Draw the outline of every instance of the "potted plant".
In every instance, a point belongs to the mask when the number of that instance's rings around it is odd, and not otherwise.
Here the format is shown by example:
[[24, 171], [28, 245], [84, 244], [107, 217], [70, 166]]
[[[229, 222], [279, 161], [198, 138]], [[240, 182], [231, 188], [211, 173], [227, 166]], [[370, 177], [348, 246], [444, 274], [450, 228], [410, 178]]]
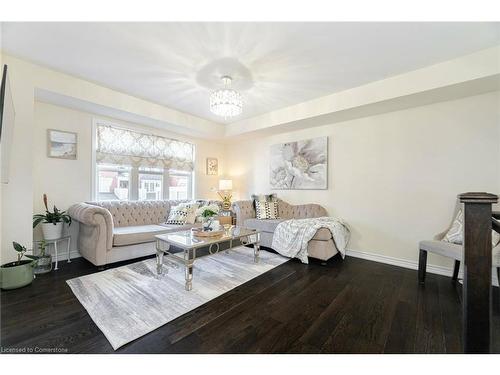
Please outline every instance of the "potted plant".
[[[26, 255], [27, 250], [25, 246], [23, 246], [16, 242], [13, 242], [14, 249], [18, 252], [16, 261], [5, 264], [0, 267], [1, 274], [0, 277], [0, 287], [3, 289], [14, 289], [23, 287], [32, 283], [34, 276], [34, 267], [38, 258], [37, 256], [31, 255]], [[22, 260], [23, 256], [30, 259]]]
[[197, 214], [202, 217], [203, 222], [202, 226], [204, 231], [210, 231], [213, 229], [212, 226], [214, 218], [218, 213], [219, 211], [219, 207], [214, 205], [210, 205], [202, 207], [198, 210]]
[[71, 225], [71, 217], [64, 211], [59, 211], [54, 204], [53, 213], [49, 211], [47, 203], [47, 196], [45, 193], [43, 196], [43, 200], [46, 210], [45, 214], [37, 214], [33, 215], [33, 228], [35, 228], [38, 224], [42, 223], [42, 229], [43, 235], [45, 240], [51, 240], [61, 238], [62, 236], [63, 223], [68, 223], [66, 224]]
[[34, 270], [35, 274], [42, 274], [50, 272], [52, 269], [52, 258], [51, 254], [46, 253], [47, 245], [46, 241], [45, 240], [41, 240], [38, 245], [37, 263]]

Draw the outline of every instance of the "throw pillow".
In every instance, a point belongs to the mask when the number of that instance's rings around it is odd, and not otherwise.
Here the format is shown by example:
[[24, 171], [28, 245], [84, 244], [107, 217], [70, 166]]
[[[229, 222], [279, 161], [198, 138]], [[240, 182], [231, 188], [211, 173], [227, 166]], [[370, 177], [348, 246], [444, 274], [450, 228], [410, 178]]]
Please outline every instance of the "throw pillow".
[[278, 203], [276, 202], [266, 202], [258, 201], [258, 200], [255, 202], [256, 206], [256, 218], [259, 219], [278, 219]]
[[[443, 241], [461, 245], [463, 242], [463, 212], [460, 208], [450, 228], [445, 235]], [[500, 235], [496, 231], [492, 230], [492, 248], [498, 245], [500, 241]]]
[[196, 212], [199, 207], [199, 204], [195, 202], [190, 202], [192, 203], [182, 203], [175, 207], [182, 208], [186, 208], [187, 210], [187, 214], [185, 223], [188, 224], [194, 224], [196, 220]]
[[186, 220], [187, 218], [188, 212], [187, 208], [183, 207], [175, 206], [170, 211], [168, 217], [165, 224], [182, 225], [186, 224]]
[[457, 244], [462, 244], [463, 242], [463, 214], [462, 210], [459, 210], [450, 228], [445, 235], [443, 239], [443, 241], [452, 243]]
[[[496, 247], [500, 242], [500, 234], [493, 230], [492, 231], [492, 243], [493, 247]], [[497, 221], [499, 220], [494, 219]]]
[[251, 197], [253, 204], [254, 209], [256, 209], [256, 203], [257, 201], [262, 202], [277, 202], [278, 200], [277, 195], [273, 193], [274, 194], [266, 194], [268, 195], [262, 194], [252, 194]]

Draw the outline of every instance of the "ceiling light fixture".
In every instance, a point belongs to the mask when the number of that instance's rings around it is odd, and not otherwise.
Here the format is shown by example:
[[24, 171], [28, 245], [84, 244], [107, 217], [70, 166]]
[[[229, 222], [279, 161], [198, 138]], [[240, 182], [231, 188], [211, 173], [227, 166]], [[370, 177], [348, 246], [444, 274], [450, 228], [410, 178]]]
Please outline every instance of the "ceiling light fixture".
[[243, 105], [242, 97], [240, 93], [230, 88], [231, 86], [232, 78], [228, 76], [223, 76], [221, 79], [225, 88], [214, 90], [210, 95], [210, 111], [218, 116], [224, 117], [226, 119], [240, 115], [242, 113]]

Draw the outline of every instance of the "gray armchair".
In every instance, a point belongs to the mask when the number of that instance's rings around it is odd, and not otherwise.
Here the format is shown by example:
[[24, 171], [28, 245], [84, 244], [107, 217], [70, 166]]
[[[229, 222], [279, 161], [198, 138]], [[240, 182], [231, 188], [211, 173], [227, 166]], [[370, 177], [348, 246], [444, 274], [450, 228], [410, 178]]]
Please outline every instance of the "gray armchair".
[[[447, 230], [436, 235], [433, 240], [428, 240], [419, 242], [419, 248], [420, 252], [419, 255], [418, 278], [420, 283], [425, 283], [427, 259], [428, 252], [429, 252], [455, 260], [452, 278], [453, 282], [457, 280], [461, 262], [463, 258], [463, 246], [458, 244], [442, 241], [451, 226], [451, 223]], [[500, 243], [492, 249], [492, 264], [496, 269], [498, 279], [500, 284]], [[461, 205], [457, 202], [453, 216], [452, 223], [461, 207]]]

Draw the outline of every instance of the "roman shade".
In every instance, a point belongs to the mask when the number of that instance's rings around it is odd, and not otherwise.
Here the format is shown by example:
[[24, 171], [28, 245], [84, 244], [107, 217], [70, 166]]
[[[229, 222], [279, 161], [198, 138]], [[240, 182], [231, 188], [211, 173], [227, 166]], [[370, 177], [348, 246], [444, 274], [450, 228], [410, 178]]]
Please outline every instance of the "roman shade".
[[97, 124], [96, 151], [96, 162], [102, 164], [128, 165], [134, 167], [144, 167], [172, 169], [191, 172], [194, 168], [194, 145], [190, 143], [150, 134], [143, 133], [130, 130], [102, 124]]

